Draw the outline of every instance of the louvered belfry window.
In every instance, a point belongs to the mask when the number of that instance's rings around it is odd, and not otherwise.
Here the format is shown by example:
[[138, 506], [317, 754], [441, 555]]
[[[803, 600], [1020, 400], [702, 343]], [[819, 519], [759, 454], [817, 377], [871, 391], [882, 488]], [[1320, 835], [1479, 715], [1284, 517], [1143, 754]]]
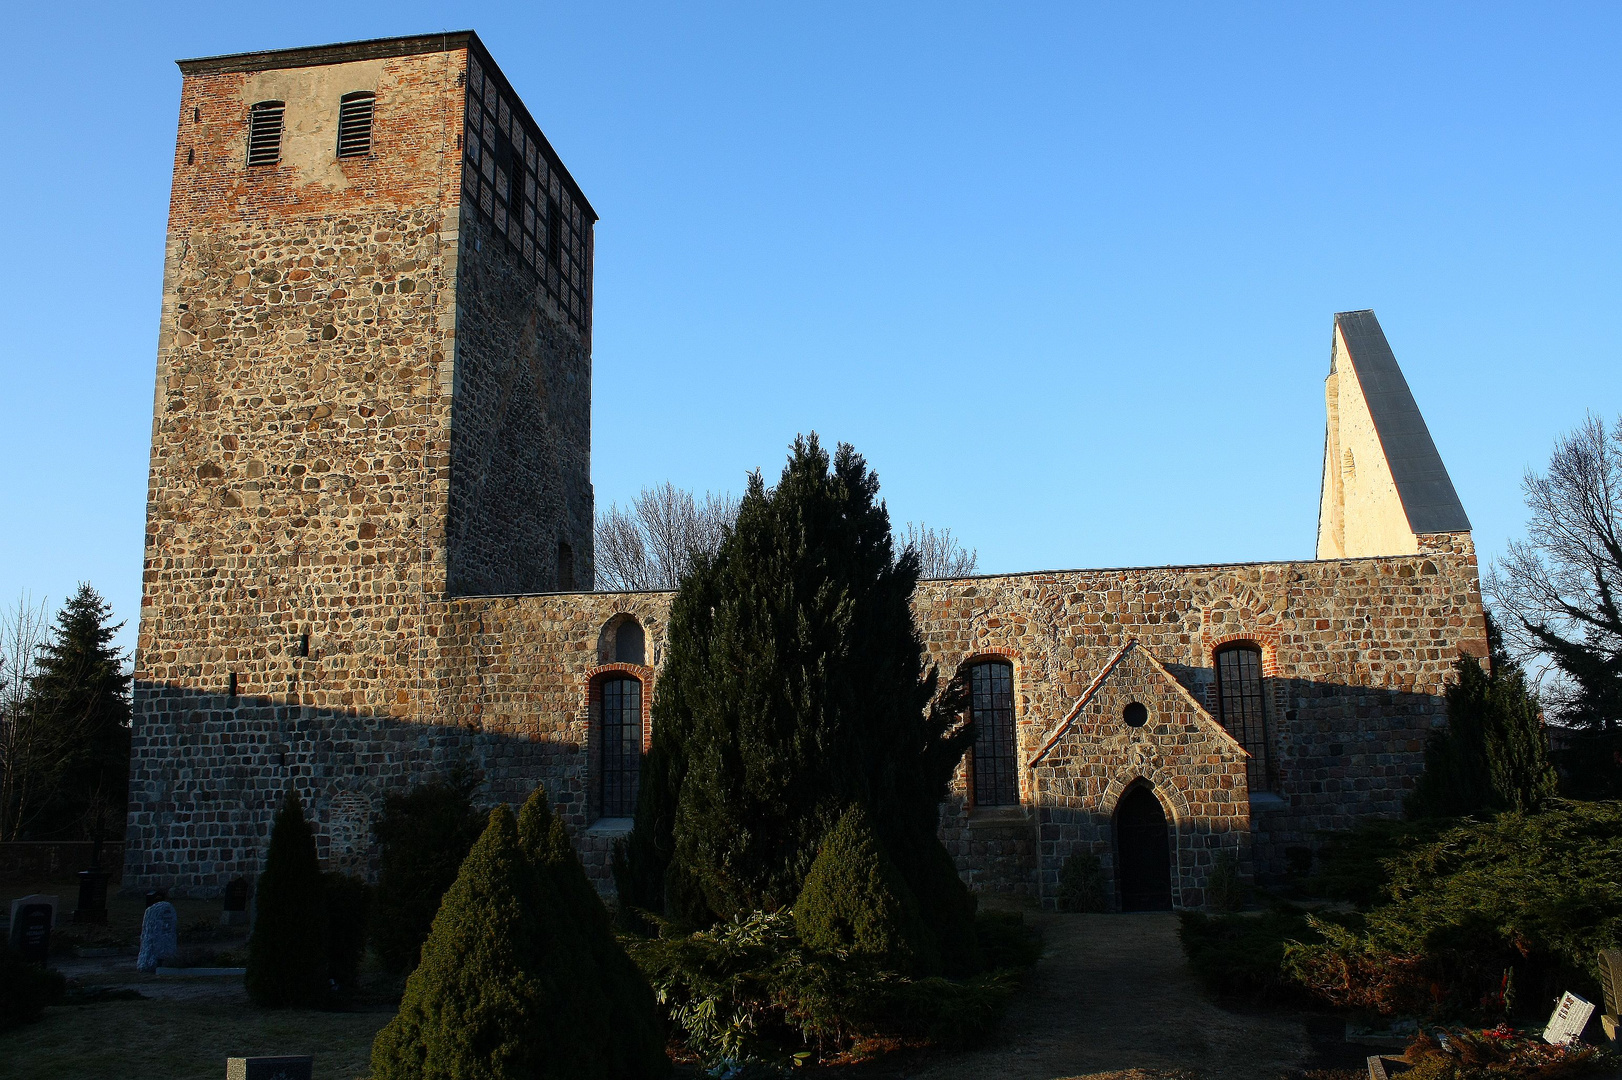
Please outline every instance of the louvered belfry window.
[[249, 139], [247, 163], [249, 167], [272, 166], [279, 163], [283, 127], [284, 103], [280, 101], [263, 101], [251, 105], [249, 121]]
[[1228, 731], [1250, 754], [1247, 768], [1250, 791], [1256, 792], [1271, 791], [1269, 751], [1265, 714], [1261, 651], [1254, 646], [1240, 645], [1217, 652], [1216, 661], [1220, 721]]
[[975, 743], [972, 760], [975, 806], [1010, 806], [1019, 804], [1019, 789], [1016, 762], [1012, 665], [1004, 660], [975, 664], [970, 673], [971, 707], [975, 730]]
[[340, 158], [364, 156], [371, 153], [375, 97], [372, 92], [358, 91], [343, 95], [340, 102], [337, 154]]

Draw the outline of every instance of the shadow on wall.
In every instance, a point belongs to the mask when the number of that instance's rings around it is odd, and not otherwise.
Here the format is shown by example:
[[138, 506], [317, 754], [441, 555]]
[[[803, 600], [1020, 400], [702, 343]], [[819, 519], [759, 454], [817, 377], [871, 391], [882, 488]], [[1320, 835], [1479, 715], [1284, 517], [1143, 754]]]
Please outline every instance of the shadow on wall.
[[[1424, 745], [1431, 731], [1445, 720], [1444, 698], [1405, 690], [1274, 677], [1268, 679], [1268, 736], [1272, 767], [1262, 791], [1236, 793], [1248, 800], [1248, 832], [1236, 837], [1230, 822], [1183, 810], [1181, 792], [1196, 787], [1212, 764], [1192, 757], [1179, 758], [1172, 746], [1142, 762], [1125, 753], [1091, 755], [1065, 771], [1043, 773], [1041, 794], [1014, 813], [966, 810], [959, 795], [943, 807], [941, 832], [965, 881], [978, 893], [1023, 897], [1053, 907], [1063, 862], [1073, 853], [1088, 852], [1098, 857], [1115, 905], [1120, 905], [1117, 798], [1136, 785], [1152, 789], [1168, 821], [1174, 898], [1178, 907], [1203, 905], [1205, 879], [1219, 851], [1233, 850], [1247, 874], [1263, 885], [1281, 882], [1290, 869], [1290, 849], [1316, 849], [1322, 832], [1347, 828], [1372, 817], [1398, 817], [1423, 767]], [[1218, 709], [1205, 690], [1214, 684], [1212, 669], [1168, 664], [1167, 669], [1215, 715]], [[1057, 727], [1057, 720], [1041, 724], [1043, 737]]]
[[386, 794], [449, 775], [458, 766], [477, 770], [483, 777], [474, 797], [479, 804], [521, 803], [539, 781], [574, 834], [589, 873], [606, 874], [607, 843], [582, 842], [587, 803], [586, 759], [578, 744], [284, 703], [267, 697], [201, 693], [160, 684], [140, 683], [135, 687], [130, 802], [124, 857], [124, 890], [164, 887], [176, 895], [215, 896], [233, 878], [260, 873], [273, 816], [288, 789], [299, 793], [316, 834], [318, 853], [327, 867], [367, 875], [376, 871], [376, 854], [370, 830]]

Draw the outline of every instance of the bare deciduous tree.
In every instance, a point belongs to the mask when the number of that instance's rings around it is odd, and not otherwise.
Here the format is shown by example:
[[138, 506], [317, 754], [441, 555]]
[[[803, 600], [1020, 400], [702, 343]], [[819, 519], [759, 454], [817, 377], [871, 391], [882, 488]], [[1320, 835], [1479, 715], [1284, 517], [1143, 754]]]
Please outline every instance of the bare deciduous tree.
[[1580, 427], [1557, 442], [1546, 475], [1529, 472], [1522, 483], [1531, 517], [1526, 540], [1510, 542], [1507, 555], [1496, 563], [1483, 584], [1502, 614], [1503, 635], [1515, 656], [1538, 663], [1555, 677], [1546, 680], [1545, 697], [1564, 723], [1614, 733], [1622, 723], [1622, 614], [1615, 591], [1622, 582], [1622, 418], [1610, 430], [1602, 419], [1590, 415]]
[[[736, 519], [740, 503], [734, 495], [706, 493], [702, 501], [669, 482], [642, 490], [627, 509], [615, 504], [599, 515], [595, 528], [596, 588], [604, 590], [674, 590], [690, 565], [694, 553], [715, 554]], [[909, 522], [896, 543], [896, 554], [910, 547], [918, 552], [923, 580], [970, 576], [977, 570], [977, 550], [963, 548], [949, 528], [935, 529], [926, 524]]]
[[596, 588], [611, 590], [674, 590], [696, 553], [714, 554], [737, 517], [739, 500], [729, 494], [706, 493], [701, 503], [690, 493], [667, 483], [642, 490], [627, 509], [615, 504], [599, 515], [595, 528]]
[[49, 735], [47, 720], [30, 707], [30, 688], [37, 671], [38, 654], [48, 632], [49, 616], [45, 600], [35, 606], [24, 593], [11, 608], [0, 613], [0, 840], [15, 840], [38, 813], [48, 793], [48, 786], [66, 763], [62, 749]]
[[923, 523], [908, 522], [898, 545], [899, 551], [910, 547], [918, 552], [921, 566], [920, 578], [924, 580], [964, 577], [974, 574], [977, 568], [977, 549], [964, 549], [948, 527], [936, 530]]

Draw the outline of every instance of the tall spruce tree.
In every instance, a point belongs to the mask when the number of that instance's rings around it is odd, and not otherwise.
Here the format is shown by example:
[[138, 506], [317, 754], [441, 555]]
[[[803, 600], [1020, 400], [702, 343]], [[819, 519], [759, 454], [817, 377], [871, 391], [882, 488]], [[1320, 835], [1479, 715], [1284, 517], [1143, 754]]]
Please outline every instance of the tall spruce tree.
[[31, 684], [25, 706], [34, 729], [51, 743], [51, 793], [40, 813], [39, 835], [83, 837], [94, 840], [121, 836], [127, 806], [130, 751], [130, 676], [125, 670], [123, 653], [111, 644], [122, 624], [111, 624], [112, 609], [88, 583], [82, 583], [58, 613], [50, 639], [41, 647], [36, 675]]
[[956, 680], [938, 696], [909, 607], [920, 566], [912, 549], [896, 556], [876, 477], [850, 446], [841, 444], [831, 458], [814, 435], [799, 439], [776, 487], [768, 489], [758, 473], [752, 476], [735, 525], [713, 558], [694, 559], [672, 606], [667, 657], [653, 704], [653, 743], [644, 768], [634, 832], [619, 852], [619, 877], [627, 902], [695, 922], [792, 904], [823, 838], [852, 804], [866, 807], [947, 955], [948, 970], [975, 966], [972, 901], [935, 834], [939, 801], [974, 734], [963, 718], [965, 688]]
[[1455, 665], [1458, 680], [1446, 690], [1447, 727], [1432, 733], [1425, 750], [1425, 769], [1406, 806], [1411, 817], [1446, 817], [1506, 811], [1536, 812], [1556, 791], [1557, 777], [1548, 757], [1548, 746], [1538, 698], [1527, 685], [1525, 674], [1505, 650], [1496, 625], [1489, 614], [1487, 621], [1491, 673], [1484, 672], [1476, 658], [1462, 655]]

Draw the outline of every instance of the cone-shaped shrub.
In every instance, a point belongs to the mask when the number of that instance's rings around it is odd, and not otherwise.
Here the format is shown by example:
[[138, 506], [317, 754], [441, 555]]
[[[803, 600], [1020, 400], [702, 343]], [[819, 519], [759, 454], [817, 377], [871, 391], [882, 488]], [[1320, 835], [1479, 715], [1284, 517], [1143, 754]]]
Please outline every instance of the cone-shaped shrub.
[[615, 1075], [606, 1004], [566, 906], [548, 878], [540, 874], [521, 846], [513, 813], [504, 805], [496, 808], [445, 897], [422, 949], [421, 962], [408, 979], [399, 1014], [376, 1036], [372, 1056], [373, 1080], [446, 1080], [602, 1077]]
[[657, 1077], [669, 1072], [664, 1033], [652, 987], [613, 934], [610, 916], [575, 853], [562, 820], [551, 815], [544, 788], [536, 787], [519, 814], [519, 835], [523, 847], [542, 877], [550, 877], [590, 956], [609, 1011], [606, 1018], [612, 1039], [612, 1076], [628, 1078]]
[[920, 919], [916, 899], [882, 847], [861, 805], [853, 805], [824, 839], [794, 906], [795, 927], [803, 944], [822, 953], [843, 950], [872, 957], [902, 972], [932, 973], [941, 967], [938, 947]]
[[326, 891], [317, 857], [314, 839], [296, 793], [289, 792], [274, 820], [265, 869], [258, 879], [256, 914], [250, 941], [245, 985], [251, 1000], [260, 1006], [314, 1008], [327, 1001], [329, 960]]

